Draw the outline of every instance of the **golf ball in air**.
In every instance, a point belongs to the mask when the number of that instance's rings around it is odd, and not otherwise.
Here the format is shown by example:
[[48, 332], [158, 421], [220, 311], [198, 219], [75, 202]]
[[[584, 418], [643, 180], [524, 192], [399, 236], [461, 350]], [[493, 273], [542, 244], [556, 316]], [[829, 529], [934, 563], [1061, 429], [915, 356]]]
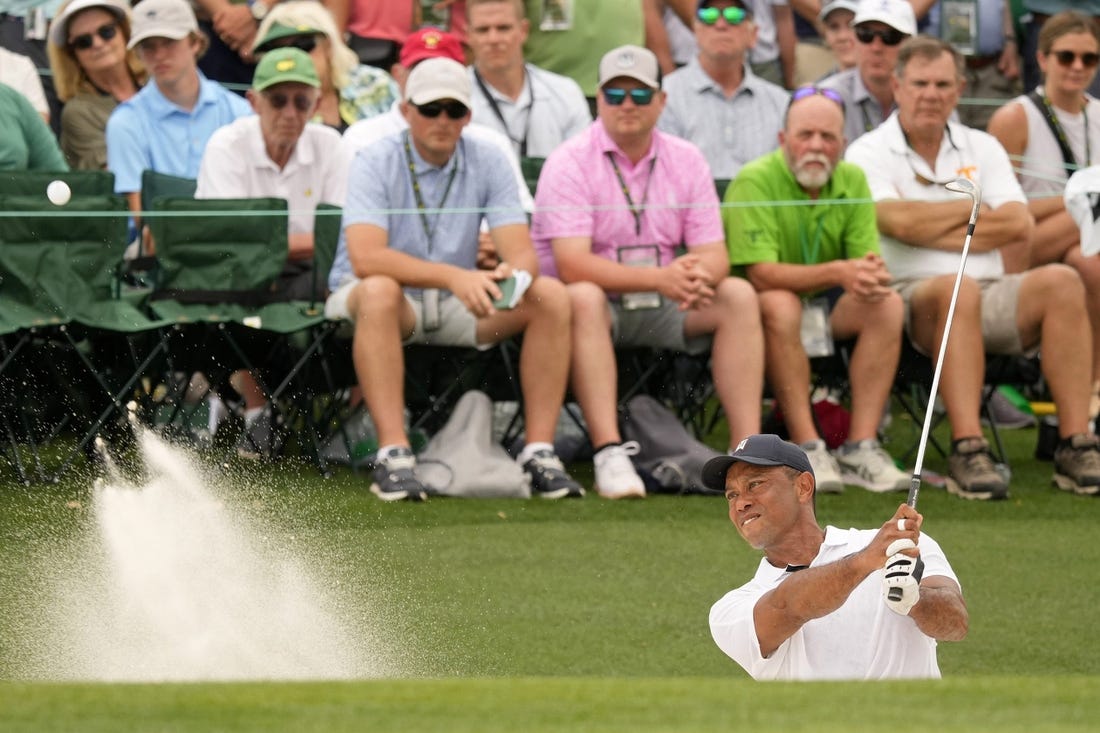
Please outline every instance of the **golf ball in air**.
[[53, 180], [47, 187], [46, 194], [51, 203], [58, 206], [68, 203], [71, 197], [71, 190], [66, 182], [59, 180]]

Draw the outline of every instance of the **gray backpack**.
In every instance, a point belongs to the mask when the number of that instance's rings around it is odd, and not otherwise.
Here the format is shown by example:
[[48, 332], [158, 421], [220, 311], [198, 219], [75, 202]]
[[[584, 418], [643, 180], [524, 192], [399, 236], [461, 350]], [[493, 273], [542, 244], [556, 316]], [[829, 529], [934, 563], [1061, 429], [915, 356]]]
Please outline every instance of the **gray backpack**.
[[429, 441], [417, 458], [417, 476], [431, 493], [446, 496], [477, 498], [530, 498], [530, 480], [528, 475], [492, 436], [493, 407], [490, 398], [483, 392], [471, 389], [460, 398], [446, 424]]
[[637, 441], [640, 450], [632, 459], [647, 484], [647, 493], [718, 494], [702, 485], [702, 467], [708, 460], [721, 454], [694, 438], [675, 415], [659, 401], [648, 395], [637, 395], [629, 400], [621, 414], [621, 430], [624, 441]]

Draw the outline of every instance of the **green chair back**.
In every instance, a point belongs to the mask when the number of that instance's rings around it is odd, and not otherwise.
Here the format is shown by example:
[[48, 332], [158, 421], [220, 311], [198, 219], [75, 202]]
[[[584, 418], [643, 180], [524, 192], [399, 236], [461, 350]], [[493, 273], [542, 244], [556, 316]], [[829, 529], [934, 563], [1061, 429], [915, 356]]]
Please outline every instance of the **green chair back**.
[[0, 171], [0, 196], [24, 195], [37, 196], [46, 201], [46, 188], [53, 180], [61, 180], [68, 184], [74, 198], [84, 196], [108, 196], [114, 194], [114, 174], [107, 171], [92, 171], [80, 170], [63, 172], [21, 171]]
[[732, 179], [724, 178], [720, 178], [718, 179], [714, 179], [714, 183], [719, 201], [724, 201], [726, 192]]
[[155, 206], [157, 199], [165, 197], [182, 197], [193, 198], [197, 187], [197, 180], [161, 173], [151, 170], [145, 170], [142, 174], [141, 206], [144, 211], [152, 210]]
[[532, 195], [536, 192], [538, 180], [546, 158], [528, 157], [521, 157], [520, 164], [524, 179]]
[[342, 226], [342, 207], [331, 204], [323, 203], [317, 206], [314, 227], [314, 253], [313, 270], [319, 287], [315, 287], [315, 293], [323, 293], [327, 287], [328, 276], [335, 258]]
[[158, 266], [158, 288], [176, 291], [220, 291], [225, 293], [268, 290], [285, 266], [288, 250], [287, 201], [276, 198], [203, 199], [163, 197], [158, 199], [147, 221], [154, 237]]

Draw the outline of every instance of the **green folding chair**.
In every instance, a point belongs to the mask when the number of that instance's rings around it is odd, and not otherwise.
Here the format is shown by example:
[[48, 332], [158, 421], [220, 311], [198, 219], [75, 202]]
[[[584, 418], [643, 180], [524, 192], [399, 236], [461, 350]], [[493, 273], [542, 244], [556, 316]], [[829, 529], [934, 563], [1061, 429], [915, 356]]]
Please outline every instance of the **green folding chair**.
[[61, 180], [69, 186], [73, 199], [85, 196], [109, 196], [114, 194], [114, 174], [108, 171], [99, 171], [78, 170], [61, 172], [23, 171], [0, 171], [0, 196], [11, 196], [16, 195], [39, 196], [45, 201], [47, 185], [56, 180]]

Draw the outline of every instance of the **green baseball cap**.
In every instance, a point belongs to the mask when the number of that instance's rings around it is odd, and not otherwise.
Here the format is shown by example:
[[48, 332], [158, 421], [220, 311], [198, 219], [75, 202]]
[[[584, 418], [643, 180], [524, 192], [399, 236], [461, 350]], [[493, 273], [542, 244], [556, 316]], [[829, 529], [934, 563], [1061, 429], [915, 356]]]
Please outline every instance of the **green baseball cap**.
[[276, 84], [287, 82], [296, 82], [319, 88], [320, 81], [310, 55], [293, 47], [276, 49], [265, 54], [257, 65], [251, 87], [256, 91], [262, 91]]
[[253, 52], [258, 54], [270, 50], [270, 44], [283, 38], [307, 35], [324, 35], [324, 31], [305, 24], [291, 25], [274, 21], [263, 38], [254, 44]]

